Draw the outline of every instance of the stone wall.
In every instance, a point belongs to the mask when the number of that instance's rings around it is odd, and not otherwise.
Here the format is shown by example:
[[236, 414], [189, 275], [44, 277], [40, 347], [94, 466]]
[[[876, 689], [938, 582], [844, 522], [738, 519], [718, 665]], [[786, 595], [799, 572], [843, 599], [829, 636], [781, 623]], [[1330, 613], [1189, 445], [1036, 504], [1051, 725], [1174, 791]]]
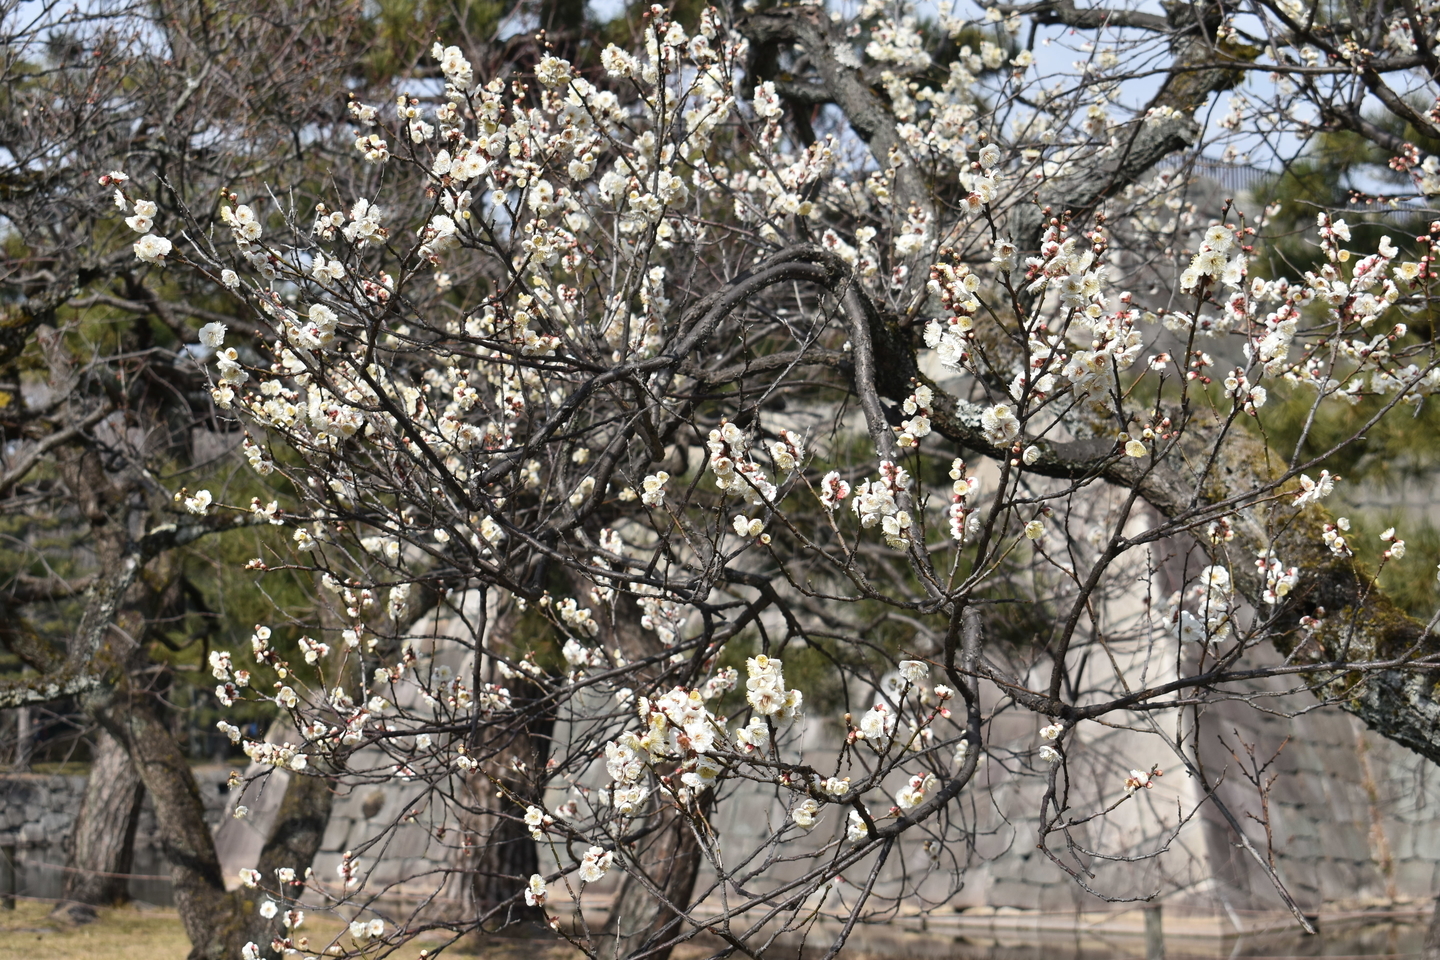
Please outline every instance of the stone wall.
[[[1337, 709], [1309, 710], [1314, 700], [1296, 695], [1267, 698], [1259, 708], [1237, 700], [1208, 705], [1198, 736], [1206, 775], [1256, 847], [1265, 850], [1266, 832], [1249, 816], [1262, 810], [1261, 792], [1243, 776], [1249, 747], [1275, 780], [1267, 795], [1277, 870], [1304, 910], [1318, 913], [1324, 907], [1430, 898], [1440, 880], [1440, 778], [1434, 765], [1374, 734]], [[1119, 796], [1127, 767], [1165, 766], [1166, 775], [1104, 822], [1088, 826], [1077, 837], [1084, 847], [1117, 856], [1164, 852], [1135, 862], [1091, 862], [1091, 886], [1110, 897], [1158, 896], [1177, 911], [1232, 916], [1275, 912], [1282, 906], [1267, 875], [1237, 846], [1231, 827], [1205, 799], [1200, 783], [1159, 752], [1153, 734], [1089, 725], [1068, 748], [1078, 807]], [[965, 860], [964, 885], [949, 904], [955, 910], [991, 907], [1064, 912], [1108, 909], [1036, 850], [1035, 821], [1045, 771], [1025, 768], [1020, 760], [1036, 744], [1037, 718], [1013, 711], [997, 715], [986, 733], [993, 750], [969, 793], [974, 843]], [[423, 786], [384, 777], [377, 760], [376, 782], [348, 789], [337, 797], [314, 869], [329, 881], [345, 851], [356, 851], [371, 878], [383, 885], [425, 877], [410, 887], [435, 886], [456, 862], [457, 829], [437, 841], [423, 823], [405, 823], [405, 815], [418, 809]], [[18, 844], [28, 895], [53, 896], [60, 889], [67, 837], [84, 788], [83, 776], [0, 775], [0, 845]], [[216, 836], [225, 877], [233, 886], [240, 868], [253, 865], [286, 787], [287, 772], [270, 772], [236, 797], [226, 788], [227, 766], [202, 766], [195, 769]], [[730, 796], [716, 816], [719, 834], [739, 840], [756, 839], [785, 814], [775, 796], [753, 789]], [[147, 802], [138, 831], [135, 874], [157, 878], [165, 873], [152, 813]], [[168, 900], [168, 880], [132, 882], [133, 895], [154, 903]], [[830, 755], [834, 749], [817, 733], [806, 753]], [[383, 847], [366, 846], [385, 826], [400, 823]], [[243, 820], [228, 815], [238, 802], [250, 809]], [[547, 807], [566, 799], [557, 793]]]
[[[55, 898], [62, 890], [71, 829], [84, 795], [86, 776], [72, 774], [0, 773], [0, 847], [15, 846], [18, 870], [17, 891], [22, 897]], [[134, 899], [157, 904], [169, 904], [173, 897], [166, 864], [162, 856], [153, 805], [146, 796], [137, 828], [130, 894]], [[226, 782], [230, 769], [215, 765], [193, 767], [206, 808], [207, 819], [214, 828], [224, 819], [230, 799]]]

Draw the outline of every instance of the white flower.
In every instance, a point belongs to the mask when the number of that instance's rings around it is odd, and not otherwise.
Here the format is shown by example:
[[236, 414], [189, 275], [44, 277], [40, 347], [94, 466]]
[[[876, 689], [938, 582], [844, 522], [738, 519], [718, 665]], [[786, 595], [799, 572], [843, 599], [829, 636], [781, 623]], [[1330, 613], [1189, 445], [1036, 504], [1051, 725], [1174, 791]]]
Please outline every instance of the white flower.
[[525, 900], [528, 906], [543, 906], [547, 898], [547, 891], [544, 879], [540, 874], [531, 874], [525, 892]]
[[1025, 525], [1024, 532], [1025, 536], [1031, 540], [1037, 540], [1044, 534], [1044, 527], [1040, 520], [1036, 519], [1030, 521]]
[[817, 814], [819, 810], [819, 804], [813, 799], [808, 798], [792, 809], [792, 817], [796, 825], [808, 831], [814, 827], [817, 821]]
[[1182, 610], [1179, 614], [1176, 630], [1179, 638], [1182, 642], [1204, 642], [1207, 638], [1205, 624], [1188, 610]]
[[752, 538], [757, 537], [764, 531], [764, 523], [762, 519], [756, 518], [748, 518], [742, 515], [738, 515], [733, 518], [733, 528], [739, 536]]
[[1059, 761], [1060, 757], [1059, 752], [1047, 744], [1040, 747], [1038, 751], [1038, 757], [1048, 763], [1055, 763]]
[[539, 807], [532, 805], [527, 808], [523, 820], [535, 839], [539, 839], [543, 836], [542, 828], [552, 822], [551, 818]]
[[133, 248], [136, 257], [142, 261], [152, 263], [163, 264], [167, 255], [171, 253], [174, 245], [166, 238], [150, 234], [146, 234], [134, 243]]
[[852, 843], [859, 843], [869, 836], [869, 828], [859, 812], [852, 809], [849, 815], [847, 830], [847, 839]]
[[545, 56], [536, 66], [535, 71], [537, 80], [544, 85], [552, 87], [563, 86], [571, 80], [571, 66], [568, 61], [552, 56]]
[[221, 277], [221, 281], [223, 285], [232, 290], [238, 288], [240, 284], [239, 278], [235, 271], [229, 268], [222, 270]]
[[597, 846], [591, 846], [583, 856], [578, 872], [581, 880], [588, 883], [596, 882], [603, 878], [613, 862], [613, 852], [607, 851]]
[[766, 722], [760, 717], [752, 717], [746, 726], [736, 731], [735, 740], [746, 752], [764, 751], [770, 742], [770, 733]]
[[415, 744], [417, 749], [426, 750], [432, 746], [432, 739], [430, 735], [422, 733], [416, 737]]
[[670, 478], [668, 472], [660, 471], [653, 475], [646, 476], [641, 484], [643, 492], [640, 498], [643, 504], [650, 506], [657, 506], [663, 502], [665, 495], [665, 484]]
[[379, 937], [384, 934], [385, 924], [382, 919], [376, 918], [370, 921], [368, 925], [368, 932], [371, 937]]
[[261, 916], [267, 920], [275, 917], [278, 912], [278, 908], [276, 904], [273, 900], [266, 898], [260, 906], [258, 911]]
[[1051, 741], [1057, 740], [1063, 731], [1061, 723], [1055, 722], [1041, 729], [1039, 735], [1044, 739]]
[[928, 666], [921, 661], [913, 660], [906, 660], [899, 663], [899, 671], [902, 677], [908, 682], [915, 685], [924, 684], [928, 678], [929, 672]]
[[199, 340], [203, 345], [212, 349], [218, 349], [223, 345], [227, 328], [224, 324], [217, 322], [210, 322], [201, 327], [199, 331]]
[[855, 732], [856, 738], [866, 740], [878, 751], [883, 751], [889, 744], [895, 728], [895, 718], [882, 703], [874, 706], [862, 716]]
[[998, 404], [984, 410], [981, 415], [981, 425], [991, 443], [1000, 444], [1012, 440], [1020, 433], [1020, 424], [1009, 404]]
[[1213, 597], [1221, 597], [1230, 593], [1231, 580], [1229, 572], [1224, 566], [1212, 565], [1201, 569], [1198, 578], [1199, 584]]
[[259, 871], [251, 868], [242, 868], [239, 872], [239, 877], [243, 885], [248, 888], [256, 888], [262, 876]]
[[827, 509], [832, 511], [851, 493], [851, 487], [847, 482], [841, 479], [837, 471], [831, 471], [824, 476], [821, 482], [819, 495], [822, 505]]
[[184, 500], [184, 505], [189, 512], [202, 516], [206, 514], [210, 505], [213, 501], [212, 494], [207, 490], [202, 489], [193, 496], [189, 497]]
[[1318, 480], [1313, 480], [1307, 475], [1301, 475], [1300, 480], [1301, 491], [1297, 494], [1293, 504], [1297, 506], [1308, 503], [1315, 502], [1327, 496], [1333, 491], [1335, 482], [1342, 478], [1331, 475], [1328, 470], [1322, 470]]
[[[1133, 793], [1142, 788], [1148, 789], [1153, 787], [1153, 781], [1152, 774], [1132, 769], [1124, 784], [1128, 793]], [[1160, 776], [1158, 769], [1153, 776]]]
[[602, 65], [610, 77], [633, 77], [640, 68], [638, 60], [632, 55], [611, 43], [601, 54]]
[[261, 955], [259, 946], [253, 942], [247, 942], [242, 949], [242, 956], [243, 960], [259, 960]]
[[504, 531], [492, 516], [488, 515], [482, 519], [479, 531], [482, 538], [492, 545], [498, 545], [506, 539], [506, 535]]
[[925, 799], [927, 793], [935, 787], [938, 781], [933, 774], [928, 773], [923, 776], [919, 775], [912, 777], [906, 787], [902, 788], [896, 795], [897, 806], [904, 811], [908, 811], [920, 805]]

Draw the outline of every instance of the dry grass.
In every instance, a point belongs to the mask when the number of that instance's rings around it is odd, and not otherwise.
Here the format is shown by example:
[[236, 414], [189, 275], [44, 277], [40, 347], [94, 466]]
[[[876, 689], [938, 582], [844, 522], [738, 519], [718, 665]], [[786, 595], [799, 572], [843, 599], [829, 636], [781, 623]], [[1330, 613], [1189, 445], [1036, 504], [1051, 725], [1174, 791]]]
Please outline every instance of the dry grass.
[[0, 909], [0, 960], [37, 960], [183, 960], [191, 948], [174, 910], [125, 908], [101, 909], [99, 922], [79, 926], [49, 920], [52, 903], [20, 900], [15, 911]]
[[[53, 902], [20, 899], [14, 911], [0, 909], [0, 960], [184, 960], [191, 948], [175, 909], [131, 906], [99, 909], [97, 921], [79, 926], [49, 917]], [[461, 957], [483, 956], [487, 960], [579, 960], [583, 955], [562, 942], [493, 936], [482, 939], [471, 936], [449, 946], [442, 955]], [[301, 932], [309, 937], [311, 947], [301, 956], [312, 956], [338, 936], [347, 945], [351, 942], [338, 918], [310, 913]], [[421, 936], [412, 941], [398, 956], [411, 960], [425, 947], [432, 952], [445, 941], [436, 936]], [[712, 954], [713, 950], [692, 947], [678, 949], [674, 960], [688, 960]]]
[[[98, 921], [79, 926], [49, 917], [53, 902], [20, 899], [14, 912], [0, 908], [0, 960], [184, 960], [191, 948], [175, 909], [130, 906], [98, 909]], [[488, 960], [569, 960], [580, 955], [560, 944], [495, 938], [486, 943], [483, 952]], [[302, 932], [308, 936], [315, 952], [338, 936], [349, 945], [343, 925], [337, 918], [312, 914], [307, 917]], [[402, 954], [413, 957], [421, 947], [433, 950], [443, 942], [440, 938], [421, 936]], [[444, 951], [445, 955], [475, 955], [479, 943], [461, 942]]]

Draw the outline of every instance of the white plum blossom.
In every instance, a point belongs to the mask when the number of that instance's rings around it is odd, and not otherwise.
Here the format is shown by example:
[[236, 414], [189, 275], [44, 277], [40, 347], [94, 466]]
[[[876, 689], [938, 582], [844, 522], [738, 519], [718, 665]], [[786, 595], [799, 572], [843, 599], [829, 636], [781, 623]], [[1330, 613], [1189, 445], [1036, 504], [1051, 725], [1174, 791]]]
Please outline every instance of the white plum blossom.
[[760, 536], [764, 529], [764, 521], [759, 518], [748, 518], [742, 515], [736, 515], [733, 519], [732, 526], [738, 536], [753, 538]]
[[896, 794], [896, 805], [903, 811], [909, 811], [923, 803], [928, 793], [934, 789], [938, 782], [933, 773], [913, 776], [905, 787]]
[[168, 255], [172, 252], [173, 246], [170, 240], [164, 237], [151, 234], [146, 234], [133, 244], [133, 248], [136, 258], [144, 262], [158, 264], [164, 264]]
[[663, 503], [666, 494], [665, 486], [671, 476], [665, 471], [660, 471], [655, 474], [646, 476], [642, 483], [642, 493], [640, 498], [642, 503], [648, 506], [657, 506]]
[[923, 685], [929, 679], [929, 668], [924, 662], [916, 660], [904, 660], [899, 663], [899, 671], [902, 678], [908, 683], [916, 685]]
[[1161, 771], [1156, 768], [1149, 772], [1132, 769], [1124, 784], [1127, 793], [1133, 793], [1140, 789], [1151, 789], [1154, 785], [1153, 778], [1161, 775]]
[[212, 349], [218, 349], [223, 346], [226, 332], [226, 325], [218, 322], [210, 322], [201, 327], [199, 331], [199, 339], [201, 344]]
[[785, 688], [782, 661], [765, 655], [761, 655], [747, 660], [746, 700], [761, 715], [784, 719], [790, 719], [799, 715], [803, 702], [803, 696], [799, 690]]
[[818, 495], [822, 504], [827, 510], [834, 511], [845, 498], [849, 496], [851, 489], [849, 483], [840, 478], [839, 472], [832, 470], [822, 478]]
[[191, 513], [203, 516], [207, 513], [210, 506], [213, 501], [213, 497], [209, 490], [198, 490], [193, 496], [184, 498], [184, 506]]
[[597, 882], [603, 878], [613, 862], [614, 853], [597, 846], [591, 846], [583, 856], [578, 872], [581, 880], [587, 883]]
[[1001, 403], [988, 408], [981, 414], [981, 425], [989, 441], [995, 444], [1003, 444], [1014, 440], [1020, 433], [1021, 426], [1011, 405]]
[[1313, 480], [1307, 475], [1302, 474], [1299, 480], [1301, 489], [1293, 501], [1293, 505], [1298, 506], [1317, 501], [1326, 497], [1333, 491], [1335, 483], [1342, 478], [1331, 475], [1328, 470], [1322, 470], [1318, 479]]
[[795, 806], [790, 813], [795, 824], [808, 831], [816, 825], [820, 805], [813, 799], [807, 798]]
[[885, 751], [891, 743], [896, 725], [895, 715], [882, 703], [878, 703], [861, 716], [854, 734], [856, 739], [864, 740], [879, 753]]

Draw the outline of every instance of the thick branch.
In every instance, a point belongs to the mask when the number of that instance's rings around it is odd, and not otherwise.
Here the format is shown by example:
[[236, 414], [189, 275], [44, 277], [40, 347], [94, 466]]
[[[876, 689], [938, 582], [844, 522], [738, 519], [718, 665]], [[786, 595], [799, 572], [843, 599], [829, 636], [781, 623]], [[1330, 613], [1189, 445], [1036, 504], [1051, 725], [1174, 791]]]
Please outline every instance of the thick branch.
[[1097, 7], [1077, 8], [1072, 0], [1044, 0], [1044, 2], [1020, 5], [996, 4], [993, 8], [1005, 15], [1016, 14], [1033, 17], [1037, 22], [1047, 24], [1061, 24], [1078, 29], [1102, 29], [1107, 27], [1139, 29], [1159, 33], [1169, 33], [1172, 27], [1165, 17], [1145, 12]]
[[848, 39], [835, 35], [824, 8], [816, 6], [795, 6], [757, 12], [741, 20], [736, 28], [755, 45], [794, 42], [803, 47], [819, 74], [825, 90], [845, 115], [852, 128], [865, 141], [882, 169], [895, 168], [896, 200], [901, 210], [916, 207], [934, 223], [931, 192], [897, 131], [895, 119], [876, 94], [863, 81], [859, 71], [861, 64]]

